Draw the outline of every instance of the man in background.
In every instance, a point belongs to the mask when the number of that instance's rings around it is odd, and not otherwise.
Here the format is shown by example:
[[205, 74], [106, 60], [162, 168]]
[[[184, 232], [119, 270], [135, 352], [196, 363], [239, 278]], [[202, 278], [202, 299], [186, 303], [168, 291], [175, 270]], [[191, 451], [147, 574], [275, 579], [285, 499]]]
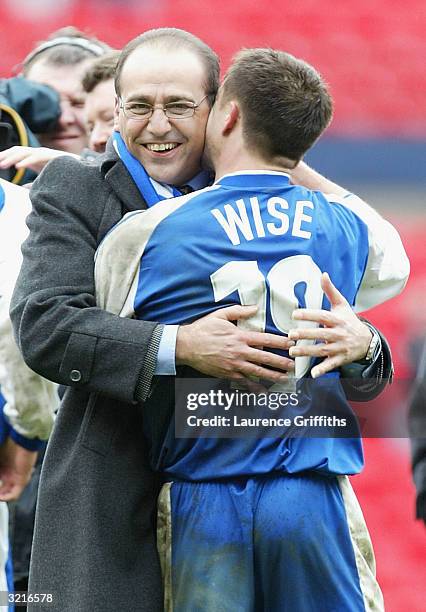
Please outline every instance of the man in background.
[[87, 134], [89, 139], [88, 144], [89, 148], [98, 153], [104, 153], [107, 142], [113, 132], [114, 126], [114, 107], [115, 93], [114, 80], [117, 62], [120, 55], [120, 51], [114, 51], [93, 61], [86, 71], [83, 77], [82, 84], [83, 89], [86, 95], [85, 100], [84, 117]]
[[30, 169], [37, 173], [41, 171], [47, 162], [65, 153], [80, 156], [88, 145], [88, 136], [84, 117], [85, 95], [82, 84], [83, 76], [94, 60], [111, 51], [107, 44], [87, 35], [73, 27], [69, 26], [53, 32], [46, 41], [39, 43], [22, 62], [22, 76], [26, 78], [52, 87], [60, 95], [60, 114], [54, 130], [37, 134], [41, 147], [30, 147], [16, 146], [0, 153], [0, 168], [7, 168], [14, 166], [18, 169]]
[[40, 142], [43, 146], [79, 155], [87, 145], [87, 136], [84, 121], [84, 110], [85, 96], [82, 86], [83, 74], [92, 60], [104, 54], [111, 49], [104, 43], [92, 37], [86, 35], [73, 27], [66, 27], [52, 33], [47, 40], [37, 45], [24, 60], [22, 64], [22, 75], [28, 79], [49, 85], [60, 94], [61, 113], [55, 131], [38, 135]]
[[426, 340], [423, 340], [420, 353], [420, 357], [409, 403], [409, 407], [408, 422], [411, 448], [412, 462], [412, 470], [413, 478], [416, 490], [416, 503], [415, 514], [417, 519], [422, 520], [426, 526]]

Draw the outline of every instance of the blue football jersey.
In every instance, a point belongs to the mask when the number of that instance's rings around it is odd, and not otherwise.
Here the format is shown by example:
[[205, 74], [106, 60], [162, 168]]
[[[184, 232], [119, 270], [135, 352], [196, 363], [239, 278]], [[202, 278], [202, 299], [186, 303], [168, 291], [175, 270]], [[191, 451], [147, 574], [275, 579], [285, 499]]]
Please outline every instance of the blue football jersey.
[[[257, 315], [241, 324], [252, 330], [284, 334], [296, 326], [291, 317], [294, 308], [330, 308], [320, 286], [321, 273], [327, 271], [335, 285], [355, 308], [364, 309], [395, 295], [403, 287], [407, 274], [405, 255], [395, 230], [367, 205], [351, 194], [345, 198], [330, 196], [291, 184], [288, 175], [278, 172], [252, 171], [226, 175], [209, 188], [177, 199], [160, 202], [149, 210], [130, 213], [106, 236], [98, 251], [95, 272], [99, 304], [108, 310], [128, 316], [170, 324], [190, 322], [216, 309], [235, 304], [257, 304]], [[176, 439], [172, 422], [157, 466], [178, 478], [198, 480], [283, 471], [289, 473], [312, 470], [336, 474], [356, 473], [362, 466], [362, 447], [359, 439], [294, 437], [235, 439], [210, 438]], [[311, 364], [309, 358], [296, 358], [296, 378], [307, 377]], [[337, 383], [333, 401], [337, 408], [350, 411], [341, 389]], [[307, 411], [317, 395], [313, 393], [298, 405], [301, 412]], [[328, 378], [336, 378], [339, 374], [333, 372]], [[321, 397], [321, 381], [317, 385]]]

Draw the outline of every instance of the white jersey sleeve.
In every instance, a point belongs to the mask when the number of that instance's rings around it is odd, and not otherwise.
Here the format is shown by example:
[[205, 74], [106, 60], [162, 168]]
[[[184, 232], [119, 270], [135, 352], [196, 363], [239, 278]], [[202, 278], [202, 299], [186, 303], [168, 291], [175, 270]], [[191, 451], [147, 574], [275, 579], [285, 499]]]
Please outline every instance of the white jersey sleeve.
[[354, 308], [356, 312], [361, 312], [373, 307], [399, 294], [403, 289], [408, 279], [410, 268], [409, 262], [399, 235], [396, 229], [377, 212], [359, 197], [353, 194], [349, 194], [344, 197], [329, 194], [325, 196], [330, 203], [338, 203], [348, 208], [365, 223], [368, 229], [369, 253], [364, 275], [356, 297]]
[[10, 424], [18, 433], [28, 438], [47, 439], [53, 426], [54, 414], [58, 406], [57, 385], [41, 377], [28, 368], [24, 362], [14, 340], [9, 314], [10, 300], [22, 261], [21, 245], [29, 232], [25, 222], [27, 216], [31, 209], [31, 204], [28, 190], [14, 185], [0, 179], [0, 187], [4, 193], [4, 205], [0, 213], [0, 387], [6, 402], [4, 413]]

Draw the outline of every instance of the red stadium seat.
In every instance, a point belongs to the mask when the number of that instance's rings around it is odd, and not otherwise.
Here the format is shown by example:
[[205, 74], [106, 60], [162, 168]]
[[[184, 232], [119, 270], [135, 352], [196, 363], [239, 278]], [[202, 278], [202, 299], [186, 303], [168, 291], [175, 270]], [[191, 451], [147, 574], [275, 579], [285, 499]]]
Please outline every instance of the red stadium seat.
[[425, 60], [426, 54], [426, 3], [422, 0], [382, 0], [334, 1], [300, 0], [296, 3], [271, 0], [265, 5], [255, 0], [205, 0], [202, 4], [195, 0], [161, 0], [132, 3], [124, 10], [125, 3], [101, 3], [97, 0], [74, 0], [60, 23], [52, 20], [31, 21], [31, 37], [23, 26], [24, 14], [18, 20], [16, 11], [10, 13], [4, 6], [0, 7], [2, 27], [2, 53], [0, 71], [3, 76], [9, 76], [11, 68], [29, 51], [33, 42], [44, 37], [51, 31], [69, 22], [83, 29], [91, 29], [117, 47], [143, 30], [171, 24], [192, 31], [203, 38], [218, 51], [226, 68], [233, 54], [242, 46], [274, 46], [288, 51], [314, 64], [331, 85], [336, 101], [336, 119], [332, 129], [348, 134], [356, 129], [370, 135], [387, 133], [422, 136], [426, 135], [426, 106], [423, 99], [426, 82]]

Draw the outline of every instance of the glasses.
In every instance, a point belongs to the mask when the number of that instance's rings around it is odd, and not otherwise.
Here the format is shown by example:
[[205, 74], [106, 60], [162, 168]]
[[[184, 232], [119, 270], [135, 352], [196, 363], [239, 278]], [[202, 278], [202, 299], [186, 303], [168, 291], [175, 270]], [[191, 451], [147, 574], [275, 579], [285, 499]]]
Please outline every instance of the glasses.
[[197, 103], [182, 101], [171, 102], [164, 105], [152, 105], [147, 103], [135, 102], [124, 103], [120, 97], [120, 107], [127, 118], [137, 120], [147, 120], [151, 118], [155, 109], [161, 109], [168, 119], [174, 119], [189, 118], [194, 115], [195, 111], [209, 95], [207, 94]]

